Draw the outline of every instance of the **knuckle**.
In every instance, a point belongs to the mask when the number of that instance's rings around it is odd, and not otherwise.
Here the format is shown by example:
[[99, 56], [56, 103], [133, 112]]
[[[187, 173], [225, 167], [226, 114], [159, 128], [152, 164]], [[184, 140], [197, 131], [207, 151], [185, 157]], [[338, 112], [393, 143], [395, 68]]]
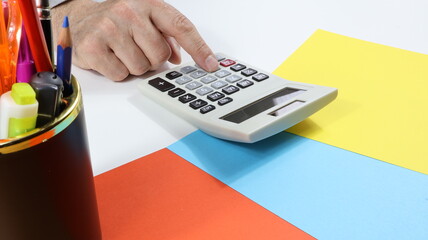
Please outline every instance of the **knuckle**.
[[199, 40], [196, 40], [194, 44], [196, 53], [200, 55], [207, 54], [207, 46], [203, 40], [201, 39], [197, 39]]
[[119, 16], [124, 19], [130, 21], [136, 20], [138, 16], [137, 15], [135, 7], [132, 6], [132, 2], [130, 1], [116, 1], [111, 9], [111, 13], [116, 16]]
[[158, 7], [165, 7], [165, 2], [162, 0], [148, 0], [147, 3], [153, 6]]
[[97, 27], [98, 31], [102, 32], [102, 35], [105, 36], [105, 34], [109, 34], [113, 35], [117, 33], [118, 31], [116, 24], [113, 21], [113, 20], [108, 17], [103, 17], [105, 18], [100, 19], [97, 25]]
[[171, 49], [167, 48], [169, 47], [165, 47], [163, 48], [159, 48], [155, 56], [151, 59], [150, 60], [151, 66], [152, 64], [151, 69], [156, 69], [168, 60], [171, 55]]
[[81, 52], [83, 51], [86, 55], [92, 55], [96, 56], [102, 54], [103, 50], [101, 42], [99, 38], [92, 36], [87, 36], [79, 43], [79, 47]]
[[150, 70], [150, 64], [144, 63], [146, 64], [141, 64], [135, 67], [129, 71], [131, 73], [129, 74], [136, 75], [141, 75], [145, 73]]
[[173, 26], [176, 30], [177, 31], [182, 34], [187, 34], [192, 32], [196, 30], [195, 29], [193, 25], [189, 19], [187, 17], [180, 13], [177, 13], [173, 19], [172, 22]]
[[107, 77], [111, 79], [114, 81], [121, 81], [125, 79], [129, 74], [129, 71], [126, 69], [119, 70], [119, 68], [117, 71], [111, 72], [103, 75], [109, 76]]

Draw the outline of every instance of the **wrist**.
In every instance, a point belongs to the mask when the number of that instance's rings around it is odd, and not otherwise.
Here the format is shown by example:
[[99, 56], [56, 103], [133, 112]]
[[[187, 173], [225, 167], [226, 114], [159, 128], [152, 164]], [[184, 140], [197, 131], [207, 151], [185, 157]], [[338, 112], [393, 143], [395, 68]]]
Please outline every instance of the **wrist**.
[[91, 0], [66, 0], [68, 1], [59, 2], [59, 4], [52, 8], [51, 12], [53, 31], [54, 41], [56, 42], [64, 17], [68, 15], [71, 27], [81, 19], [88, 15], [89, 11], [95, 8], [98, 3]]

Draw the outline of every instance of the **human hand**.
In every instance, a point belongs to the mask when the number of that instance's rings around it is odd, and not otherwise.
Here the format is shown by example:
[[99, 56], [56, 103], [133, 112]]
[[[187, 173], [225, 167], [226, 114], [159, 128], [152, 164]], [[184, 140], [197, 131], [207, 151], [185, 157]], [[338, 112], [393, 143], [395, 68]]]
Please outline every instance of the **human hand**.
[[181, 61], [180, 46], [189, 53], [198, 65], [210, 72], [218, 69], [218, 64], [214, 54], [203, 40], [194, 26], [186, 17], [170, 5], [161, 0], [109, 0], [99, 3], [88, 0], [74, 0], [58, 6], [53, 9], [52, 14], [54, 25], [54, 30], [58, 30], [64, 16], [68, 14], [73, 43], [73, 63], [81, 68], [94, 70], [115, 81], [120, 81], [126, 78], [129, 74], [140, 75], [150, 70], [155, 70], [167, 61], [178, 65]]

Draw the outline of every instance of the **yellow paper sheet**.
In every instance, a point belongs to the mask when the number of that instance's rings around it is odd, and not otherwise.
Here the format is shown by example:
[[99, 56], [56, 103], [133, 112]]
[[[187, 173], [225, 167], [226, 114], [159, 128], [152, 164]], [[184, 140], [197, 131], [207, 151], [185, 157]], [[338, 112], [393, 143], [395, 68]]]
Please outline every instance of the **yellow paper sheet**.
[[326, 107], [306, 120], [287, 130], [293, 133], [377, 159], [423, 173], [428, 175], [428, 55], [417, 53], [360, 40], [324, 31], [318, 30], [273, 73], [293, 81], [303, 82], [335, 87], [339, 89], [338, 98]]

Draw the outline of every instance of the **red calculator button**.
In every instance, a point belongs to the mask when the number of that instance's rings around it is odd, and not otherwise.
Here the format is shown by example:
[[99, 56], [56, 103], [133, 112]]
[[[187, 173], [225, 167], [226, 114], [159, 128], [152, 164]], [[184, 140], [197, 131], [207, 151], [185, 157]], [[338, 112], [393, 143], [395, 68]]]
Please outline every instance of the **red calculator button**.
[[220, 62], [220, 64], [221, 66], [226, 67], [230, 66], [235, 64], [236, 62], [230, 59], [226, 59]]

